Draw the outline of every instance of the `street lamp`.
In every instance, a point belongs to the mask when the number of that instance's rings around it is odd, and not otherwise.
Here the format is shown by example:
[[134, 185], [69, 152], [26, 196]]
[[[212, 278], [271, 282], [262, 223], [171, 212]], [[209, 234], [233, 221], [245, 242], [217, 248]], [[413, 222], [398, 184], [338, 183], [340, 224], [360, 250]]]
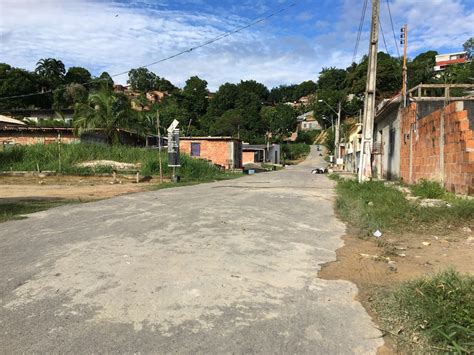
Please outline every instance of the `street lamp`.
[[341, 101], [338, 102], [338, 111], [337, 111], [324, 100], [320, 99], [317, 102], [324, 103], [337, 115], [337, 120], [335, 136], [335, 149], [336, 165], [337, 163], [337, 159], [339, 159], [339, 143], [340, 129], [341, 109]]
[[322, 116], [323, 120], [327, 120], [329, 124], [330, 121], [332, 130], [334, 133], [334, 122], [332, 114], [330, 120], [328, 117], [324, 116]]

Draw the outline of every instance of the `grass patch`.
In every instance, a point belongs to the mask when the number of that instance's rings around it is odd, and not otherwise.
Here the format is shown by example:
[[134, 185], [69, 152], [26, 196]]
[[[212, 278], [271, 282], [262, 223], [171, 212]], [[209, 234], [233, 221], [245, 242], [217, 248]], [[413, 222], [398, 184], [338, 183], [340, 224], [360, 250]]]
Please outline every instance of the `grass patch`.
[[383, 182], [371, 181], [360, 184], [354, 180], [337, 179], [337, 194], [336, 207], [339, 214], [343, 219], [352, 225], [364, 231], [372, 232], [379, 228], [382, 232], [389, 231], [400, 232], [405, 231], [446, 230], [446, 225], [459, 226], [470, 224], [474, 221], [474, 200], [455, 198], [450, 198], [450, 206], [436, 207], [421, 207], [416, 204], [408, 202], [403, 193], [392, 186], [386, 186]]
[[[453, 270], [447, 270], [430, 277], [425, 277], [403, 283], [397, 286], [392, 290], [379, 295], [378, 300], [375, 304], [378, 313], [384, 321], [384, 326], [396, 334], [400, 334], [397, 338], [408, 351], [422, 350], [426, 351], [426, 345], [435, 350], [441, 350], [459, 353], [474, 353], [474, 277], [470, 275], [462, 275]], [[423, 349], [416, 349], [417, 345]]]
[[418, 196], [423, 198], [436, 199], [441, 199], [446, 196], [446, 190], [438, 182], [422, 179], [416, 184], [410, 185], [410, 189], [413, 195]]
[[[141, 163], [140, 173], [146, 176], [159, 174], [158, 151], [149, 149], [124, 146], [114, 146], [95, 144], [74, 144], [62, 145], [60, 153], [58, 144], [43, 145], [38, 144], [29, 146], [16, 146], [0, 152], [0, 171], [36, 171], [38, 166], [41, 171], [60, 171], [65, 174], [80, 175], [91, 175], [99, 173], [112, 173], [113, 168], [104, 166], [98, 167], [78, 167], [77, 164], [85, 161], [96, 160], [112, 160], [125, 163]], [[177, 174], [181, 176], [181, 181], [210, 181], [229, 177], [229, 174], [222, 171], [212, 164], [203, 160], [193, 159], [186, 155], [181, 155], [181, 163], [182, 167], [177, 170]], [[171, 168], [167, 168], [167, 154], [162, 152], [162, 159], [163, 173], [166, 177], [171, 175]], [[59, 154], [61, 158], [61, 169], [59, 169]]]
[[0, 223], [5, 222], [9, 220], [20, 219], [24, 218], [23, 215], [27, 214], [41, 211], [46, 210], [50, 208], [57, 207], [69, 203], [73, 203], [72, 201], [60, 200], [22, 200], [20, 201], [14, 201], [4, 202], [0, 201]]

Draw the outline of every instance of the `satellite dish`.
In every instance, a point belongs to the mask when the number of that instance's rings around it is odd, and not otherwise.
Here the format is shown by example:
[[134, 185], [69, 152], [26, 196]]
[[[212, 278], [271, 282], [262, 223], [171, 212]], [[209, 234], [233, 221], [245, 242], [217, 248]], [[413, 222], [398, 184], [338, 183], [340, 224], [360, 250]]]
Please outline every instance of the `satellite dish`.
[[167, 131], [170, 133], [174, 131], [178, 126], [179, 124], [179, 120], [178, 122], [175, 118], [169, 127], [168, 127]]

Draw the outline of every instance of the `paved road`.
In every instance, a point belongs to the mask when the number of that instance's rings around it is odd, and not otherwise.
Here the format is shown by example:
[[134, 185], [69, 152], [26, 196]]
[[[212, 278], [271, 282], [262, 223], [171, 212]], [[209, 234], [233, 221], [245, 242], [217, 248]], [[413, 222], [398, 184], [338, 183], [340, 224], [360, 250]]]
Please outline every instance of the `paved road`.
[[310, 174], [311, 167], [321, 162], [314, 151], [303, 164], [282, 171], [251, 176], [235, 180], [129, 195], [88, 204], [66, 206], [34, 214], [25, 220], [8, 222], [0, 225], [0, 352], [93, 352], [222, 353], [311, 353], [315, 354], [374, 353], [383, 342], [365, 310], [355, 301], [356, 287], [347, 281], [326, 281], [317, 278], [321, 264], [335, 259], [335, 251], [340, 245], [345, 226], [335, 218], [333, 210], [333, 184], [324, 176]]

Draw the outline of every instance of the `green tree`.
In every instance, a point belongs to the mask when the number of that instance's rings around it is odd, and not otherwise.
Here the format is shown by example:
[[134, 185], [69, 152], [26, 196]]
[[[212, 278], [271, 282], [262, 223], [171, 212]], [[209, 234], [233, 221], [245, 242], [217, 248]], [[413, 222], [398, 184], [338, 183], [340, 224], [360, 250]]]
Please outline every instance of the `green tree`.
[[68, 85], [64, 87], [60, 87], [56, 88], [53, 92], [53, 104], [52, 108], [55, 110], [59, 110], [72, 107], [78, 103], [86, 103], [88, 98], [88, 90], [81, 84], [74, 83]]
[[70, 67], [67, 71], [65, 78], [66, 83], [70, 84], [75, 83], [80, 84], [84, 84], [90, 82], [92, 79], [91, 73], [86, 69], [81, 67]]
[[207, 111], [208, 106], [209, 102], [208, 97], [207, 81], [201, 79], [197, 76], [193, 76], [187, 80], [182, 92], [183, 98], [183, 103], [185, 107], [188, 112], [190, 119], [192, 119], [194, 126], [197, 126], [199, 122], [199, 118], [204, 115]]
[[42, 98], [39, 96], [31, 96], [8, 99], [1, 99], [2, 97], [6, 97], [22, 95], [33, 93], [39, 90], [39, 79], [35, 74], [22, 69], [12, 67], [9, 65], [4, 63], [0, 63], [0, 107], [4, 109], [11, 108], [23, 108], [31, 105], [40, 104]]
[[340, 69], [333, 67], [328, 68], [323, 68], [319, 75], [318, 84], [319, 89], [324, 90], [334, 90], [332, 91], [344, 90], [346, 87], [346, 79], [347, 73], [344, 69]]
[[53, 89], [64, 83], [65, 75], [66, 72], [65, 67], [62, 61], [57, 59], [51, 58], [45, 58], [41, 59], [37, 62], [35, 72], [42, 78], [49, 89]]
[[269, 132], [271, 132], [274, 139], [279, 140], [290, 135], [295, 129], [297, 124], [296, 117], [297, 119], [297, 113], [291, 106], [284, 104], [279, 104], [275, 107], [267, 106], [263, 107], [261, 111], [261, 116]]
[[435, 58], [438, 52], [434, 51], [428, 51], [418, 55], [411, 61], [407, 65], [408, 87], [412, 88], [422, 83], [429, 83], [433, 82], [434, 74]]
[[473, 58], [474, 56], [474, 37], [470, 37], [463, 45], [464, 52], [465, 51], [469, 52], [468, 53], [469, 58]]
[[79, 136], [80, 134], [98, 129], [102, 129], [109, 142], [113, 144], [119, 144], [119, 128], [124, 129], [131, 129], [135, 130], [140, 129], [139, 124], [138, 113], [132, 110], [129, 99], [124, 95], [116, 95], [107, 90], [102, 90], [98, 92], [89, 94], [87, 103], [81, 103], [76, 105], [74, 121], [74, 126]]
[[146, 68], [139, 68], [135, 69], [131, 69], [129, 72], [129, 78], [126, 82], [131, 85], [132, 90], [142, 92], [146, 92], [155, 89], [156, 79], [157, 81], [157, 76]]
[[106, 72], [102, 72], [100, 76], [96, 78], [94, 78], [93, 82], [87, 87], [89, 87], [91, 91], [96, 91], [105, 90], [112, 91], [114, 86], [114, 82], [111, 76]]

